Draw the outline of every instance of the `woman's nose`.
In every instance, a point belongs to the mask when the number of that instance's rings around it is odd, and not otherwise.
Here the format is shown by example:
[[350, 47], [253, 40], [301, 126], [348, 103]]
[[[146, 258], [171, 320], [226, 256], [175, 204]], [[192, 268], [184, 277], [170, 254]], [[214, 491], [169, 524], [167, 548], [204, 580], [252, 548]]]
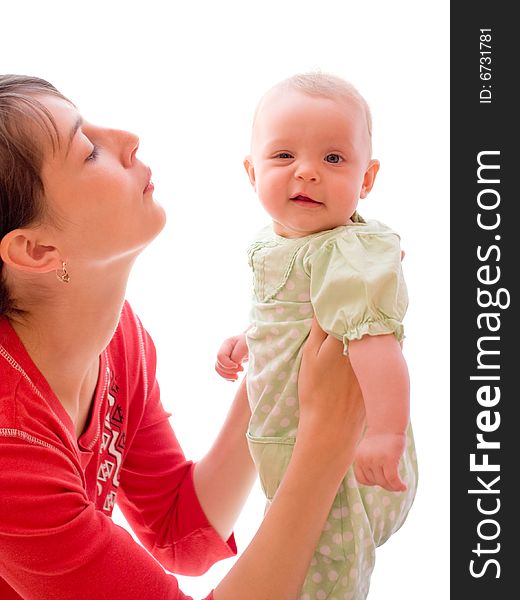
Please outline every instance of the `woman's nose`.
[[121, 159], [122, 162], [125, 167], [132, 167], [136, 153], [139, 147], [139, 137], [133, 133], [124, 131], [119, 131], [120, 137]]

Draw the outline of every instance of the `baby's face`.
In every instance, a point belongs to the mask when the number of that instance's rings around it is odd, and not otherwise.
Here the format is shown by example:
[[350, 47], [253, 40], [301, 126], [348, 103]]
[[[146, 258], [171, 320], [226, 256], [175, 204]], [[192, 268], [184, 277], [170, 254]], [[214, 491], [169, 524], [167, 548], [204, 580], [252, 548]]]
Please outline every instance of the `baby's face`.
[[263, 206], [273, 219], [274, 231], [279, 235], [290, 238], [300, 237], [346, 224], [354, 212], [360, 197], [364, 198], [372, 187], [379, 165], [378, 161], [370, 160], [370, 147], [368, 130], [364, 111], [356, 102], [340, 98], [334, 99], [312, 96], [296, 91], [275, 91], [264, 99], [257, 114], [253, 133], [252, 153], [245, 161], [246, 170]]

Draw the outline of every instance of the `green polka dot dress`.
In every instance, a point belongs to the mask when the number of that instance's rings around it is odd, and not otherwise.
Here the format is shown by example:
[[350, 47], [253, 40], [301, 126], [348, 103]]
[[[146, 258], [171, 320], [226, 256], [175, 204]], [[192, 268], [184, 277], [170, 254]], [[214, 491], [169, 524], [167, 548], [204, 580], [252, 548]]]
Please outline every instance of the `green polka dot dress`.
[[[407, 292], [402, 273], [399, 237], [388, 227], [376, 221], [365, 222], [359, 216], [355, 223], [296, 239], [288, 239], [276, 235], [270, 226], [262, 230], [248, 250], [248, 259], [254, 275], [254, 289], [250, 328], [247, 334], [249, 357], [247, 382], [252, 414], [248, 432], [248, 441], [267, 500], [267, 510], [288, 465], [296, 435], [299, 413], [297, 382], [303, 346], [308, 336], [314, 313], [323, 329], [342, 341], [347, 355], [349, 341], [367, 335], [394, 334], [400, 341], [404, 336], [402, 322], [407, 306]], [[417, 483], [417, 466], [412, 431], [410, 426], [406, 449], [400, 463], [400, 476], [407, 484], [406, 492], [389, 492], [378, 486], [359, 486], [351, 468], [340, 487], [317, 547], [299, 600], [363, 600], [367, 595], [375, 558], [375, 548], [385, 542], [403, 523], [414, 499]]]

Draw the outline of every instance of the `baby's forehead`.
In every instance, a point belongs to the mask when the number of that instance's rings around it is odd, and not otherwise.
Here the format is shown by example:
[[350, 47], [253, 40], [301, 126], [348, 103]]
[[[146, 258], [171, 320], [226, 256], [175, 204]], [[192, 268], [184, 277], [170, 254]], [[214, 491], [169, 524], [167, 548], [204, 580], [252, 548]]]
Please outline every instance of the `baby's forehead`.
[[362, 101], [353, 95], [339, 92], [330, 94], [310, 93], [300, 90], [275, 87], [267, 92], [261, 99], [254, 115], [252, 131], [252, 145], [257, 137], [265, 133], [270, 134], [277, 125], [282, 127], [293, 120], [293, 116], [302, 114], [298, 109], [302, 100], [307, 107], [316, 105], [317, 113], [312, 110], [304, 114], [303, 119], [313, 119], [313, 113], [315, 119], [321, 119], [323, 114], [333, 115], [337, 120], [342, 121], [344, 116], [345, 122], [363, 122], [367, 125], [365, 130], [370, 139], [371, 134], [368, 114]]
[[273, 88], [266, 93], [261, 99], [256, 109], [253, 120], [253, 131], [263, 124], [268, 124], [270, 121], [279, 117], [280, 112], [287, 110], [293, 102], [295, 104], [303, 98], [310, 103], [323, 104], [324, 100], [333, 103], [340, 110], [336, 113], [341, 114], [342, 108], [345, 108], [345, 117], [350, 117], [354, 116], [356, 120], [366, 120], [370, 134], [369, 115], [362, 99], [350, 94], [340, 92], [328, 94], [312, 93], [299, 90], [279, 88]]
[[[302, 140], [310, 140], [309, 135], [314, 136], [312, 144], [316, 147], [322, 143], [326, 145], [344, 144], [349, 147], [367, 153], [369, 159], [372, 155], [371, 115], [364, 100], [353, 95], [341, 93], [321, 94], [308, 93], [300, 90], [282, 90], [274, 88], [267, 93], [261, 100], [258, 106], [253, 123], [251, 139], [251, 152], [255, 155], [266, 150], [270, 145], [296, 137]], [[304, 108], [300, 110], [303, 105], [297, 103], [303, 99]]]

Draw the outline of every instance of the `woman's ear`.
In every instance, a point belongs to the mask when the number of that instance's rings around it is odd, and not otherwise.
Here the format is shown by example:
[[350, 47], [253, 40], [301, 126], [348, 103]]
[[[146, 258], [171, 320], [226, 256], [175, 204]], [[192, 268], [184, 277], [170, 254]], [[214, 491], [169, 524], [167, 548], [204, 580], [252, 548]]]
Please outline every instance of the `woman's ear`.
[[360, 198], [365, 198], [371, 190], [374, 184], [376, 176], [378, 172], [380, 165], [379, 161], [375, 159], [371, 159], [365, 173], [362, 188], [360, 194]]
[[247, 173], [252, 186], [255, 190], [256, 192], [256, 183], [255, 172], [251, 156], [249, 155], [245, 158], [243, 163]]
[[59, 252], [57, 248], [51, 245], [47, 245], [41, 237], [41, 232], [35, 229], [16, 229], [5, 235], [0, 242], [0, 255], [4, 263], [14, 268], [25, 272], [36, 273], [44, 273], [53, 271], [62, 267], [62, 260]]

